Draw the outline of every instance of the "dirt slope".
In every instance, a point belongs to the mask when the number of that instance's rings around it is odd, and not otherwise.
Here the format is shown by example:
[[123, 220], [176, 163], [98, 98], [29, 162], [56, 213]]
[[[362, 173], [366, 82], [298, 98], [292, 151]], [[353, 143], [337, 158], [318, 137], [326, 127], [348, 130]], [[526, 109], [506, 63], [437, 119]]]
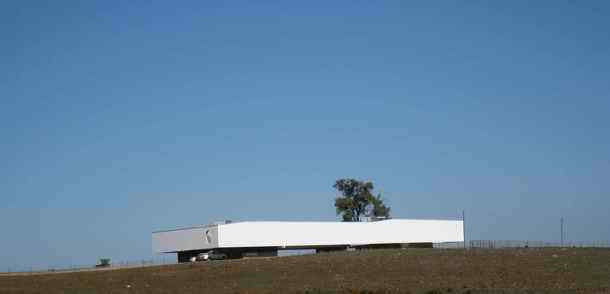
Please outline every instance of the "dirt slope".
[[204, 263], [125, 269], [105, 271], [23, 276], [0, 276], [0, 293], [421, 293], [489, 293], [489, 289], [502, 289], [501, 293], [528, 293], [527, 289], [536, 291], [570, 293], [574, 292], [599, 293], [610, 292], [610, 249], [535, 249], [479, 250], [403, 249], [399, 250], [378, 250], [285, 257], [220, 261]]

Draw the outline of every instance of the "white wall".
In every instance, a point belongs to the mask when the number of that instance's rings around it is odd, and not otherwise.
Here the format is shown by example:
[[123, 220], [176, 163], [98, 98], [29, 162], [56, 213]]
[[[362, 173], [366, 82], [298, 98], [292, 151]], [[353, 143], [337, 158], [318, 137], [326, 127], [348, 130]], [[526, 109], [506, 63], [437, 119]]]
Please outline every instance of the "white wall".
[[218, 248], [218, 226], [212, 226], [210, 227], [202, 227], [183, 229], [168, 231], [154, 232], [152, 235], [152, 245], [153, 251], [158, 253], [165, 252], [172, 252], [193, 250]]
[[153, 233], [153, 252], [170, 252], [228, 247], [263, 247], [267, 246], [286, 247], [296, 247], [342, 245], [353, 245], [430, 242], [434, 243], [463, 241], [463, 222], [459, 220], [426, 220], [393, 219], [384, 221], [370, 222], [240, 222], [220, 225], [212, 227], [204, 227]]
[[227, 224], [219, 227], [220, 247], [245, 247], [268, 246], [291, 247], [329, 245], [351, 245], [403, 243], [431, 242], [435, 243], [444, 242], [456, 242], [463, 241], [463, 221], [433, 220], [415, 220], [393, 219], [384, 221], [372, 222], [246, 222]]

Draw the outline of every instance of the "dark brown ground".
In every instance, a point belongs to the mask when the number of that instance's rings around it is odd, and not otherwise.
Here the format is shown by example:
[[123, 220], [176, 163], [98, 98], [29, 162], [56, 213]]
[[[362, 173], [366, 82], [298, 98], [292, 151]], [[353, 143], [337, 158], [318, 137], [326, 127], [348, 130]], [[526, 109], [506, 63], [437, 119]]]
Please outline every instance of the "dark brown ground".
[[576, 292], [597, 293], [610, 293], [610, 249], [539, 249], [479, 250], [397, 249], [334, 253], [302, 256], [233, 260], [191, 264], [161, 266], [93, 272], [65, 273], [16, 276], [0, 276], [0, 293], [530, 293], [572, 293]]

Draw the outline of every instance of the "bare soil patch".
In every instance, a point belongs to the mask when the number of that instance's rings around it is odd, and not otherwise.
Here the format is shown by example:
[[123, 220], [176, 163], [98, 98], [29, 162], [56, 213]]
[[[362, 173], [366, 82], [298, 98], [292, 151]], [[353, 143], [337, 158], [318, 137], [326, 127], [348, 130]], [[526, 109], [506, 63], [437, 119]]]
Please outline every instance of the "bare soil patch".
[[233, 260], [88, 272], [79, 272], [25, 276], [0, 276], [0, 293], [576, 293], [610, 293], [610, 249], [535, 249], [486, 250], [398, 249], [330, 253], [302, 256]]

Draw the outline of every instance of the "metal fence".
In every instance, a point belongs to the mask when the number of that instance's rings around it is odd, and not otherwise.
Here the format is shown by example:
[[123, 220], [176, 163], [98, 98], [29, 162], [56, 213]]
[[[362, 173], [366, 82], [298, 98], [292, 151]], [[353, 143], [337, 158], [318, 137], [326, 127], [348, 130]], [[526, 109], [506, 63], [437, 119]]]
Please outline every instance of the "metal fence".
[[588, 242], [553, 242], [529, 240], [471, 240], [465, 243], [461, 242], [433, 243], [433, 247], [443, 249], [457, 249], [470, 248], [495, 249], [518, 248], [548, 248], [552, 247], [559, 248], [563, 247], [568, 248], [610, 248], [610, 241]]
[[112, 262], [109, 266], [99, 267], [94, 264], [86, 265], [53, 266], [39, 267], [13, 267], [9, 266], [3, 270], [0, 269], [0, 275], [13, 274], [27, 274], [54, 273], [74, 272], [106, 270], [110, 269], [127, 268], [154, 266], [176, 264], [177, 262], [175, 258], [168, 258], [139, 260], [133, 261], [124, 261]]
[[594, 242], [549, 242], [543, 241], [521, 240], [470, 240], [467, 244], [469, 248], [483, 248], [490, 249], [499, 248], [497, 249], [506, 248], [546, 248], [550, 247], [583, 248], [610, 248], [610, 242], [606, 241]]

